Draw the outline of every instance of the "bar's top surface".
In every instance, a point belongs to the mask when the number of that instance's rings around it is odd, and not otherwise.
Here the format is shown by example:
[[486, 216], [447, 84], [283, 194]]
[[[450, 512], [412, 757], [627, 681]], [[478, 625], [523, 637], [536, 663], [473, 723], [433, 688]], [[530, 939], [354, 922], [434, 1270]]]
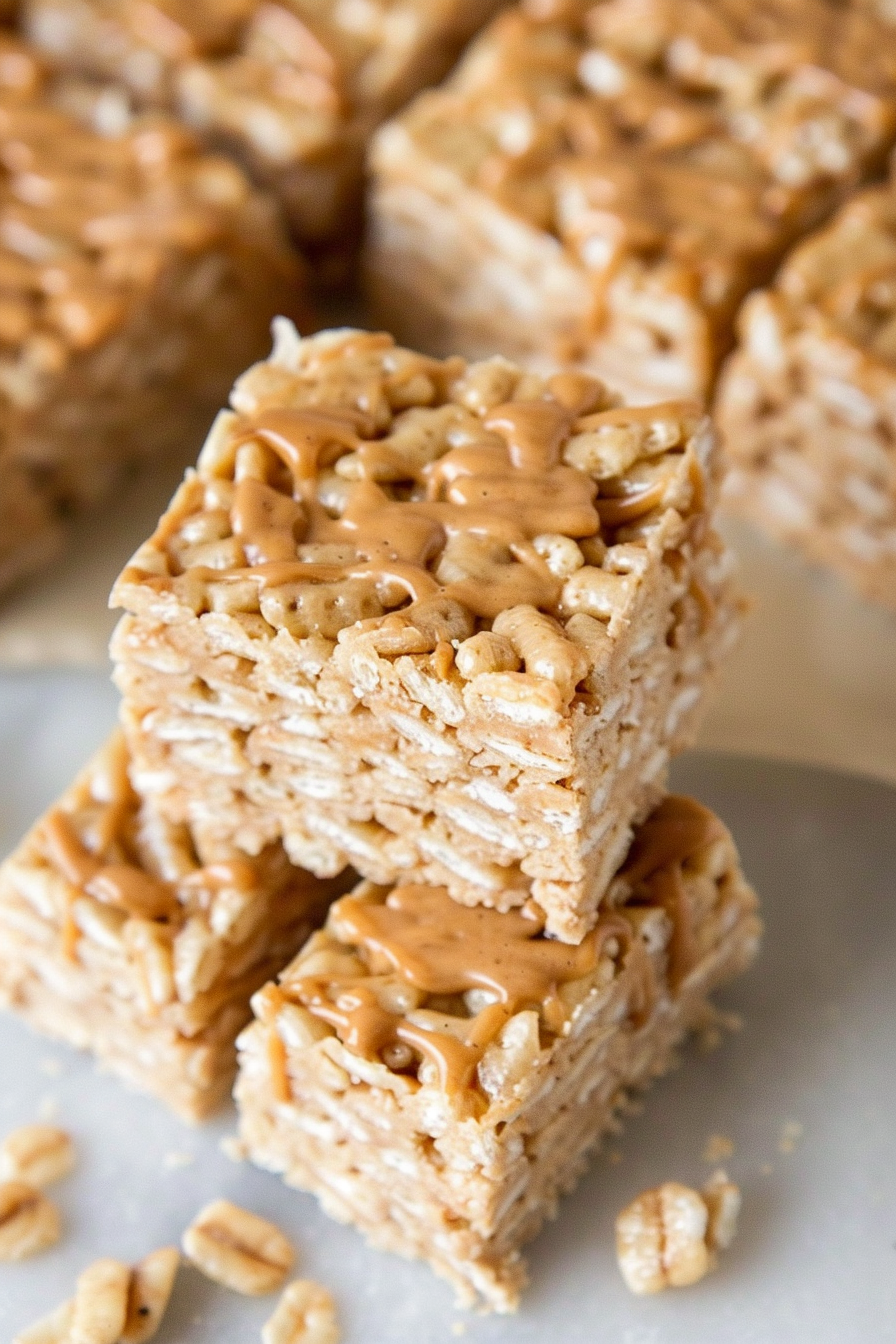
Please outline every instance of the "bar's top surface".
[[250, 96], [263, 88], [267, 98], [307, 112], [321, 131], [361, 108], [388, 98], [392, 86], [405, 77], [405, 66], [422, 40], [454, 27], [464, 31], [463, 4], [433, 4], [431, 0], [365, 0], [351, 5], [342, 0], [294, 0], [281, 4], [260, 0], [141, 0], [25, 0], [26, 23], [38, 44], [67, 63], [124, 80], [135, 92], [156, 101], [171, 96], [179, 73], [195, 62], [211, 62], [235, 81], [235, 88]]
[[41, 376], [59, 373], [74, 354], [97, 347], [128, 322], [140, 297], [153, 287], [171, 256], [200, 253], [231, 237], [282, 251], [285, 284], [291, 275], [291, 263], [266, 200], [252, 190], [241, 171], [226, 160], [200, 153], [192, 137], [173, 122], [154, 116], [138, 120], [127, 134], [106, 137], [95, 133], [55, 108], [46, 94], [46, 73], [31, 49], [8, 34], [0, 34], [0, 397], [25, 408], [34, 401]]
[[280, 846], [273, 846], [251, 861], [232, 851], [200, 855], [188, 827], [170, 823], [146, 810], [129, 782], [127, 750], [122, 736], [117, 732], [63, 798], [47, 812], [9, 862], [11, 869], [36, 868], [64, 885], [67, 897], [61, 934], [67, 951], [74, 955], [79, 935], [74, 905], [82, 896], [119, 915], [178, 931], [191, 916], [211, 917], [220, 936], [234, 941], [240, 918], [246, 923], [247, 908], [259, 897], [288, 890], [292, 895], [306, 889], [310, 905], [319, 898], [325, 884], [289, 864]]
[[853, 197], [828, 224], [794, 248], [780, 272], [771, 293], [783, 306], [784, 329], [798, 332], [810, 326], [813, 333], [842, 336], [869, 357], [891, 367], [896, 365], [896, 178], [887, 185], [871, 187]]
[[378, 155], [386, 170], [400, 172], [405, 135], [429, 159], [516, 216], [562, 240], [594, 276], [612, 278], [626, 255], [682, 262], [700, 272], [700, 299], [709, 306], [728, 303], [744, 262], [773, 252], [820, 185], [853, 180], [867, 158], [889, 141], [894, 131], [896, 51], [892, 30], [865, 6], [820, 0], [609, 0], [599, 3], [535, 0], [496, 19], [441, 91], [421, 96], [380, 141]]
[[[443, 889], [414, 885], [385, 889], [366, 884], [332, 906], [325, 930], [313, 937], [280, 980], [257, 996], [261, 1019], [272, 1022], [285, 1004], [299, 1005], [328, 1026], [351, 1052], [452, 1095], [488, 1092], [499, 1075], [502, 1050], [511, 1057], [516, 1042], [537, 1053], [556, 1037], [568, 1035], [579, 1004], [611, 983], [624, 962], [636, 974], [635, 1015], [649, 1010], [661, 988], [647, 949], [652, 938], [666, 948], [666, 979], [674, 990], [697, 963], [694, 919], [683, 883], [698, 874], [717, 882], [733, 871], [737, 860], [729, 834], [717, 817], [692, 799], [668, 796], [637, 831], [632, 848], [610, 891], [614, 903], [577, 947], [544, 937], [542, 919], [528, 910], [505, 913], [457, 905]], [[645, 920], [652, 910], [659, 927], [644, 936]]]
[[613, 545], [613, 564], [643, 574], [651, 535], [674, 520], [680, 545], [705, 527], [715, 468], [712, 437], [699, 410], [689, 402], [619, 409], [596, 379], [574, 373], [537, 378], [500, 359], [469, 365], [458, 359], [434, 360], [400, 348], [386, 335], [344, 330], [298, 340], [292, 327], [279, 321], [275, 352], [238, 381], [230, 410], [218, 416], [195, 472], [189, 475], [152, 540], [138, 552], [117, 583], [113, 599], [131, 609], [148, 593], [183, 610], [262, 614], [270, 628], [334, 639], [347, 627], [439, 619], [449, 642], [470, 637], [478, 624], [517, 640], [514, 612], [529, 612], [545, 647], [564, 633], [559, 622], [584, 611], [607, 621], [613, 613], [600, 607], [613, 580], [601, 567]]

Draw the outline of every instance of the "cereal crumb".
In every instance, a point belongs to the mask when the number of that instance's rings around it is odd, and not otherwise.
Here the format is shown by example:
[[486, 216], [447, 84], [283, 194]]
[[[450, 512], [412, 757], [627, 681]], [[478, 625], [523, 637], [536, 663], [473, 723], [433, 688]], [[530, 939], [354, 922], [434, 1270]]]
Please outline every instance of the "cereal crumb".
[[623, 1153], [618, 1149], [612, 1149], [607, 1152], [607, 1162], [612, 1165], [617, 1165], [621, 1163], [623, 1159]]
[[616, 1223], [617, 1258], [623, 1278], [631, 1291], [640, 1295], [657, 1293], [668, 1287], [684, 1287], [697, 1282], [715, 1267], [718, 1250], [727, 1249], [734, 1237], [741, 1201], [740, 1189], [721, 1170], [714, 1173], [700, 1193], [676, 1182], [669, 1182], [641, 1194], [618, 1215]]
[[804, 1127], [799, 1121], [788, 1121], [783, 1126], [777, 1147], [779, 1152], [786, 1155], [794, 1152], [799, 1142], [804, 1136]]
[[44, 1057], [39, 1062], [38, 1066], [41, 1072], [47, 1076], [53, 1078], [57, 1078], [61, 1076], [63, 1070], [61, 1061], [57, 1058], [53, 1057]]
[[191, 1165], [195, 1162], [195, 1154], [189, 1152], [179, 1151], [169, 1151], [164, 1154], [162, 1164], [165, 1170], [173, 1171], [181, 1169]]
[[705, 1162], [714, 1164], [732, 1157], [735, 1151], [735, 1143], [730, 1137], [719, 1134], [711, 1134], [708, 1138], [703, 1151], [702, 1157]]
[[463, 1321], [455, 1321], [452, 1325], [452, 1335], [459, 1338], [467, 1334], [467, 1324]]
[[45, 1094], [41, 1099], [38, 1106], [37, 1111], [38, 1118], [43, 1121], [50, 1121], [56, 1118], [59, 1112], [59, 1102], [57, 1097], [53, 1094]]
[[231, 1161], [239, 1163], [245, 1161], [247, 1157], [247, 1148], [244, 1141], [234, 1135], [227, 1135], [220, 1141], [219, 1148], [223, 1155], [227, 1157]]

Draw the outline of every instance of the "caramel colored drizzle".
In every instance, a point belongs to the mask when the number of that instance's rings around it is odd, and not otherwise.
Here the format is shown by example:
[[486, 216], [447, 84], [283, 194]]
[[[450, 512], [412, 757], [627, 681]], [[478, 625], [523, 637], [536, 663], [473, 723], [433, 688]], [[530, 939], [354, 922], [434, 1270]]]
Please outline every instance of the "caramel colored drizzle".
[[[267, 411], [240, 429], [234, 448], [255, 439], [274, 451], [293, 477], [292, 499], [261, 480], [239, 479], [230, 513], [233, 532], [242, 542], [247, 565], [209, 574], [218, 581], [251, 578], [265, 587], [358, 579], [375, 584], [398, 583], [415, 602], [442, 592], [481, 617], [493, 618], [507, 607], [523, 603], [550, 608], [558, 602], [561, 584], [532, 545], [533, 539], [542, 533], [560, 533], [577, 538], [593, 537], [600, 531], [595, 482], [586, 474], [560, 462], [561, 448], [574, 422], [575, 413], [555, 399], [511, 403], [495, 408], [484, 421], [482, 441], [451, 448], [435, 462], [415, 467], [402, 460], [388, 444], [359, 436], [372, 430], [361, 413], [310, 409]], [[355, 454], [361, 478], [346, 483], [346, 503], [338, 519], [331, 516], [317, 498], [318, 473], [349, 451]], [[464, 542], [472, 576], [440, 584], [431, 572], [447, 546], [460, 538]], [[354, 559], [346, 564], [301, 563], [296, 557], [298, 543], [336, 544], [351, 549]], [[400, 469], [412, 493], [401, 501], [391, 498], [376, 479]], [[571, 397], [574, 388], [558, 389]]]
[[[645, 947], [622, 912], [606, 912], [578, 947], [544, 938], [542, 922], [517, 911], [502, 913], [483, 907], [468, 908], [452, 901], [444, 889], [409, 884], [393, 889], [382, 904], [349, 895], [334, 907], [340, 941], [363, 950], [371, 968], [368, 975], [339, 977], [310, 975], [286, 982], [276, 994], [298, 1002], [332, 1026], [345, 1047], [366, 1059], [400, 1058], [403, 1045], [436, 1066], [440, 1088], [453, 1095], [476, 1087], [476, 1070], [485, 1050], [515, 1012], [536, 1007], [547, 1030], [559, 1034], [570, 1013], [559, 992], [563, 985], [586, 977], [597, 968], [606, 941], [616, 939], [635, 980], [630, 1013], [636, 1028], [645, 1020], [657, 995], [653, 969]], [[682, 871], [683, 865], [727, 832], [715, 816], [690, 798], [668, 797], [639, 829], [621, 876], [635, 890], [635, 904], [657, 904], [666, 910], [673, 925], [669, 949], [669, 982], [674, 991], [697, 961], [697, 942]], [[464, 1023], [462, 1036], [417, 1025], [383, 1005], [376, 990], [384, 978], [402, 981], [429, 996], [457, 996], [472, 990], [486, 991], [494, 1000]]]
[[[106, 861], [101, 855], [116, 836], [105, 836], [100, 852], [91, 852], [78, 837], [70, 815], [57, 809], [47, 819], [42, 828], [48, 857], [73, 889], [64, 920], [62, 937], [64, 954], [71, 960], [80, 936], [73, 915], [72, 907], [80, 892], [136, 918], [169, 921], [181, 912], [181, 904], [173, 884], [154, 877], [135, 864], [119, 861]], [[252, 866], [247, 860], [234, 860], [209, 865], [195, 870], [180, 881], [186, 890], [198, 888], [212, 892], [228, 887], [250, 892], [257, 882]], [[117, 815], [117, 809], [111, 807], [107, 810]]]
[[697, 962], [697, 947], [693, 914], [683, 878], [682, 866], [711, 844], [727, 835], [725, 829], [716, 816], [693, 799], [670, 794], [655, 810], [638, 830], [627, 860], [619, 875], [634, 889], [645, 888], [647, 901], [662, 906], [670, 917], [672, 930], [668, 952], [669, 962], [668, 976], [671, 987], [676, 990]]
[[635, 947], [631, 926], [620, 914], [606, 914], [580, 945], [570, 946], [543, 937], [541, 922], [516, 912], [501, 913], [482, 907], [467, 908], [452, 901], [443, 889], [409, 885], [394, 889], [382, 905], [347, 896], [338, 904], [339, 931], [390, 972], [428, 995], [459, 995], [471, 989], [486, 990], [495, 1000], [467, 1021], [462, 1038], [419, 1026], [382, 1006], [376, 994], [376, 975], [335, 980], [322, 976], [307, 976], [284, 985], [284, 992], [334, 1027], [343, 1044], [365, 1058], [377, 1058], [399, 1046], [408, 1046], [436, 1066], [441, 1088], [452, 1095], [475, 1086], [475, 1072], [485, 1050], [512, 1015], [526, 1007], [538, 1008], [548, 1028], [559, 1033], [569, 1013], [559, 994], [560, 986], [588, 975], [596, 968], [605, 941], [616, 937], [625, 948]]

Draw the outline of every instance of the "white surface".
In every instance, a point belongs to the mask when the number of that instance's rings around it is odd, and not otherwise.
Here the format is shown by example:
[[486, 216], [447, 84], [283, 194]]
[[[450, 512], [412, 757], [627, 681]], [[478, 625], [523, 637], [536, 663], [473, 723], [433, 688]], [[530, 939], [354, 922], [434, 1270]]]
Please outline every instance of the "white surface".
[[[740, 842], [747, 870], [763, 895], [768, 934], [761, 962], [723, 1001], [744, 1016], [746, 1027], [711, 1055], [689, 1054], [684, 1068], [652, 1090], [642, 1116], [631, 1120], [531, 1251], [532, 1285], [517, 1319], [485, 1319], [454, 1313], [449, 1292], [425, 1268], [368, 1251], [353, 1232], [327, 1221], [310, 1198], [287, 1191], [272, 1177], [227, 1162], [216, 1146], [233, 1117], [200, 1130], [187, 1129], [156, 1104], [130, 1095], [67, 1048], [37, 1039], [10, 1018], [0, 1016], [0, 1130], [52, 1113], [75, 1134], [81, 1156], [79, 1171], [56, 1189], [68, 1232], [60, 1247], [22, 1266], [0, 1266], [0, 1340], [69, 1294], [77, 1272], [97, 1254], [134, 1257], [176, 1238], [202, 1202], [222, 1193], [278, 1220], [300, 1246], [300, 1272], [318, 1277], [336, 1292], [345, 1325], [345, 1344], [452, 1344], [456, 1321], [474, 1344], [891, 1344], [896, 1337], [896, 1111], [896, 792], [884, 785], [801, 768], [698, 755], [679, 763], [676, 783], [719, 809]], [[745, 1192], [741, 1232], [718, 1273], [694, 1288], [643, 1301], [630, 1297], [618, 1277], [611, 1245], [616, 1210], [646, 1186], [671, 1177], [699, 1184], [712, 1169], [700, 1155], [713, 1132], [733, 1138], [737, 1153], [725, 1164]], [[99, 677], [50, 674], [0, 678], [0, 851], [66, 782], [91, 745], [101, 740], [114, 716], [114, 695]], [[237, 1298], [184, 1270], [158, 1344], [250, 1344], [274, 1303]], [[778, 1150], [786, 1125], [796, 1123], [805, 1131], [790, 1154]], [[171, 1167], [172, 1155], [188, 1154], [190, 1165]]]

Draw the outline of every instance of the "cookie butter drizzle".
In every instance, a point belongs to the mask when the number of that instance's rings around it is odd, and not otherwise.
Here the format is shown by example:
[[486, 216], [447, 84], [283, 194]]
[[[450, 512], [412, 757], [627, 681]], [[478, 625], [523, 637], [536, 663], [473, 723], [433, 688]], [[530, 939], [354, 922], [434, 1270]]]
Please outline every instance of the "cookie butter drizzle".
[[[454, 600], [481, 619], [492, 620], [507, 607], [527, 603], [548, 611], [557, 610], [562, 584], [532, 543], [541, 534], [561, 534], [579, 540], [598, 537], [603, 523], [610, 527], [630, 524], [661, 504], [665, 482], [626, 489], [624, 481], [607, 485], [618, 493], [597, 500], [598, 485], [588, 473], [561, 461], [569, 435], [656, 416], [656, 409], [602, 410], [607, 395], [596, 379], [567, 373], [550, 378], [543, 398], [506, 402], [484, 414], [479, 435], [448, 449], [433, 461], [417, 461], [386, 439], [378, 439], [372, 419], [362, 410], [308, 407], [268, 409], [251, 418], [236, 418], [230, 446], [234, 485], [230, 509], [231, 533], [241, 544], [243, 562], [219, 569], [191, 565], [190, 574], [216, 583], [252, 580], [262, 590], [356, 581], [369, 587], [387, 609], [440, 596]], [[319, 498], [322, 472], [341, 476], [339, 516]], [[323, 546], [337, 552], [337, 562], [299, 559], [298, 546]], [[271, 455], [267, 470], [259, 458], [247, 469], [240, 459], [241, 447], [261, 444]], [[265, 478], [275, 475], [275, 458], [288, 470], [290, 494]], [[178, 581], [175, 576], [143, 576], [148, 585], [163, 589]], [[443, 555], [452, 563], [443, 583], [438, 576]], [[342, 470], [338, 459], [351, 455], [351, 471]], [[421, 373], [431, 369], [431, 361], [421, 360]], [[164, 546], [171, 536], [162, 532], [157, 539]]]
[[698, 954], [693, 913], [683, 877], [683, 865], [727, 833], [718, 818], [695, 800], [687, 797], [671, 795], [665, 798], [638, 830], [620, 876], [636, 894], [636, 899], [661, 905], [669, 915], [672, 931], [668, 951], [668, 977], [671, 988], [676, 990], [697, 962]]
[[[435, 1065], [441, 1089], [453, 1095], [476, 1087], [476, 1070], [484, 1052], [510, 1018], [524, 1008], [537, 1007], [545, 1030], [560, 1035], [570, 1013], [559, 992], [562, 986], [593, 973], [609, 940], [615, 939], [634, 980], [631, 1011], [635, 1025], [648, 1013], [658, 991], [645, 946], [621, 911], [606, 912], [578, 947], [544, 938], [541, 921], [516, 911], [502, 913], [483, 907], [468, 908], [451, 900], [445, 890], [409, 884], [392, 890], [383, 904], [354, 897], [343, 898], [333, 910], [340, 941], [363, 951], [371, 966], [364, 976], [299, 975], [268, 994], [272, 1009], [284, 1000], [298, 1002], [333, 1027], [342, 1043], [363, 1058], [382, 1059], [400, 1045]], [[696, 951], [681, 866], [726, 832], [712, 814], [687, 798], [670, 798], [640, 828], [629, 861], [621, 874], [642, 902], [663, 905], [673, 924], [671, 955], [677, 984], [694, 963]], [[468, 1020], [461, 1037], [422, 1027], [383, 1007], [377, 994], [378, 974], [396, 978], [431, 996], [459, 995], [471, 990], [487, 991], [494, 1000]], [[270, 1059], [275, 1090], [283, 1100], [290, 1096], [285, 1055], [274, 1023]]]
[[[62, 951], [67, 958], [75, 959], [80, 934], [74, 916], [74, 904], [81, 895], [86, 895], [136, 918], [169, 923], [177, 921], [183, 909], [175, 884], [153, 876], [137, 864], [122, 858], [108, 858], [110, 848], [120, 849], [134, 822], [137, 804], [122, 761], [110, 753], [110, 757], [117, 774], [112, 790], [115, 801], [104, 805], [97, 828], [96, 848], [90, 849], [80, 834], [74, 815], [59, 808], [53, 810], [42, 824], [41, 832], [47, 856], [69, 885], [68, 898], [62, 926]], [[196, 869], [179, 881], [184, 888], [197, 887], [214, 891], [227, 887], [250, 891], [256, 884], [252, 866], [247, 860], [232, 860]]]

